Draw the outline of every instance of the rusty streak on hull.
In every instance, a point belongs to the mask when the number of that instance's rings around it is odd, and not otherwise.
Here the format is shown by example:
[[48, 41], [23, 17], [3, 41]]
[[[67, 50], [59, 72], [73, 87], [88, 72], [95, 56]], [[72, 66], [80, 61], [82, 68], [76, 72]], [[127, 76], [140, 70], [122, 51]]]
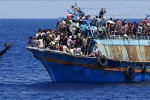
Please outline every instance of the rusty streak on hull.
[[[150, 60], [150, 46], [142, 46], [136, 45], [138, 46], [134, 45], [101, 45], [99, 46], [100, 48], [100, 52], [101, 50], [103, 55], [104, 54], [107, 58], [117, 60], [127, 61], [142, 62], [149, 62]], [[100, 47], [104, 46], [103, 47], [103, 48]]]

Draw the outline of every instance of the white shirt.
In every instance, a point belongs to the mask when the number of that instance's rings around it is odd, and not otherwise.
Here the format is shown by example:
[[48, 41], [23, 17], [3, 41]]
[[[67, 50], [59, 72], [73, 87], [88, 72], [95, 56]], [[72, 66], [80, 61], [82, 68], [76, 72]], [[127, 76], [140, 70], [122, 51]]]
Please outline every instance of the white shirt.
[[38, 42], [38, 46], [39, 48], [43, 48], [44, 46], [43, 39], [39, 39]]

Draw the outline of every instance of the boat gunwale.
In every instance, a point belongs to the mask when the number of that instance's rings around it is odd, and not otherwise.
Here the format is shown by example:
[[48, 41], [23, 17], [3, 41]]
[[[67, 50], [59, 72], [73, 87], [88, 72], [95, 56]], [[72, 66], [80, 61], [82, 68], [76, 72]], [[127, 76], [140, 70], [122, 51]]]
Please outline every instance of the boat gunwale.
[[[26, 48], [30, 50], [31, 49], [32, 50], [41, 51], [48, 52], [52, 53], [65, 55], [72, 56], [78, 58], [85, 58], [92, 59], [96, 59], [96, 57], [92, 57], [79, 55], [73, 55], [69, 53], [61, 52], [63, 51], [53, 50], [48, 49], [33, 47], [27, 46]], [[144, 62], [136, 61], [130, 61], [120, 60], [112, 59], [106, 58], [109, 60], [117, 61], [124, 62], [136, 63], [140, 63], [140, 64], [144, 63], [145, 64], [150, 63], [150, 61], [142, 61]]]

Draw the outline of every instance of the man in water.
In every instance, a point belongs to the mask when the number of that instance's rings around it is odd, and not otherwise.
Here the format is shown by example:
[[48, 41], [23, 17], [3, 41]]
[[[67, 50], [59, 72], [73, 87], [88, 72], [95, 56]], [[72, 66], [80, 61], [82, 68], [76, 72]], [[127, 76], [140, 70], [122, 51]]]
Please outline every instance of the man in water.
[[8, 49], [9, 50], [11, 48], [11, 44], [5, 43], [4, 44], [5, 48], [4, 49], [0, 51], [0, 57], [1, 59], [2, 55], [6, 53]]

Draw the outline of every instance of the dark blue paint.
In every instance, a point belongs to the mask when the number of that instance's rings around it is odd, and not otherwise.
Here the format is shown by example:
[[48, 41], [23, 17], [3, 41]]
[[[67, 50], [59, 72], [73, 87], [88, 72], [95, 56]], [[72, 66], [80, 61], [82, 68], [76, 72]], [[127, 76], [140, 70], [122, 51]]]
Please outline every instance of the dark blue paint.
[[13, 46], [0, 60], [0, 99], [3, 100], [38, 100], [42, 99], [49, 100], [67, 100], [65, 99], [77, 100], [81, 99], [86, 100], [97, 100], [114, 100], [112, 99], [119, 100], [124, 100], [128, 99], [135, 100], [147, 99], [148, 100], [150, 99], [149, 93], [150, 82], [142, 82], [120, 83], [111, 83], [99, 84], [71, 83], [51, 83], [50, 77], [49, 76], [47, 72], [43, 66], [39, 61], [35, 60], [31, 53], [25, 49], [26, 45], [29, 36], [34, 36], [37, 31], [38, 28], [53, 28], [52, 23], [53, 26], [52, 20], [44, 20], [40, 19], [34, 20], [21, 20], [23, 19], [15, 20], [2, 20], [1, 18], [0, 23], [0, 49], [4, 48], [3, 47], [3, 42], [9, 42], [13, 44]]
[[[54, 51], [48, 52], [42, 50], [38, 50], [35, 48], [30, 48], [29, 51], [30, 49], [33, 53], [34, 54], [38, 56], [43, 64], [46, 68], [52, 79], [52, 81], [61, 82], [86, 82], [90, 83], [105, 82], [125, 82], [129, 81], [127, 80], [125, 72], [111, 71], [104, 70], [93, 68], [86, 68], [83, 66], [78, 66], [71, 64], [63, 64], [54, 62], [46, 61], [45, 58], [46, 57], [61, 61], [87, 65], [98, 66], [102, 68], [102, 66], [99, 66], [98, 62], [97, 62], [96, 58], [94, 58], [75, 56], [69, 55]], [[118, 68], [126, 68], [129, 66], [131, 66], [136, 69], [141, 69], [143, 63], [140, 62], [135, 64], [135, 62], [129, 62], [125, 61], [119, 62], [121, 61], [112, 60], [108, 59], [108, 63], [107, 67]], [[135, 78], [133, 81], [141, 81], [149, 80], [150, 82], [150, 76], [148, 72], [143, 74], [143, 73], [139, 72], [141, 73], [135, 73]], [[145, 65], [147, 64], [150, 68], [150, 63], [145, 63]], [[144, 77], [141, 77], [142, 76]]]

